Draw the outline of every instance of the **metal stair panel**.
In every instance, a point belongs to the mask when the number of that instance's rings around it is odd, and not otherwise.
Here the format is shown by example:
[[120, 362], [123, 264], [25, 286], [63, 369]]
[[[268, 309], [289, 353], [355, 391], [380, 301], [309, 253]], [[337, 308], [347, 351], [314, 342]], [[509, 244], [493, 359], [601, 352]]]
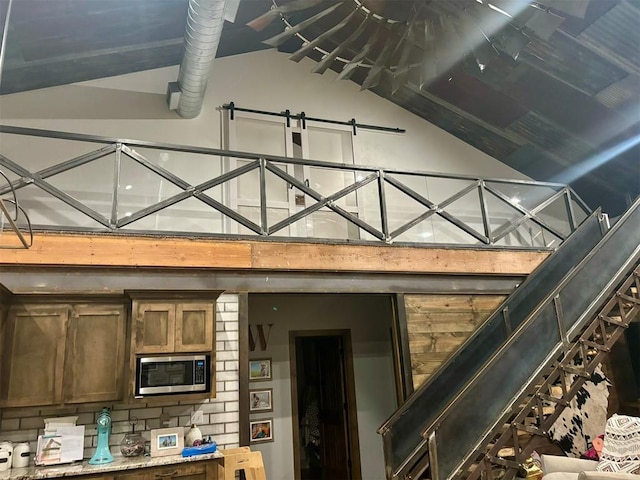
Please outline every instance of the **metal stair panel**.
[[512, 293], [501, 307], [475, 332], [467, 340], [442, 366], [433, 376], [411, 395], [409, 399], [380, 427], [379, 431], [383, 436], [387, 470], [387, 478], [401, 478], [409, 472], [417, 461], [420, 452], [425, 453], [427, 445], [421, 434], [451, 401], [456, 393], [468, 382], [503, 344], [513, 330], [517, 329], [533, 309], [543, 301], [550, 285], [555, 285], [590, 252], [604, 235], [600, 217], [600, 211], [596, 211], [541, 265]]
[[546, 288], [546, 297], [540, 306], [534, 309], [525, 321], [470, 381], [456, 395], [436, 420], [423, 433], [425, 438], [436, 437], [429, 453], [433, 480], [451, 479], [468, 464], [469, 458], [489, 436], [508, 418], [512, 408], [535, 384], [541, 373], [563, 350], [568, 348], [585, 325], [608, 300], [616, 288], [640, 260], [640, 198], [605, 236], [602, 240], [555, 288]]

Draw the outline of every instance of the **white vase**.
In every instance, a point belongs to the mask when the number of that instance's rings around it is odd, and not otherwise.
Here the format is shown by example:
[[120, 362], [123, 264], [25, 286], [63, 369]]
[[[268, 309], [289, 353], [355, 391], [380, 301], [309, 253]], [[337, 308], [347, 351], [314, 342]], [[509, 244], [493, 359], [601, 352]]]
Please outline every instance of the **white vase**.
[[193, 446], [196, 441], [202, 441], [203, 437], [201, 432], [199, 428], [193, 423], [191, 427], [185, 437], [185, 446]]

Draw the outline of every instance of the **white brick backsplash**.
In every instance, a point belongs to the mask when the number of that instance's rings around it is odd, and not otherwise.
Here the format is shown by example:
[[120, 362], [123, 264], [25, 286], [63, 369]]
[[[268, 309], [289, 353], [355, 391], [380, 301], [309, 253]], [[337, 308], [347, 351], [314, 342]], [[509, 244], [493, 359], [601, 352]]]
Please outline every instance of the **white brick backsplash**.
[[138, 418], [138, 419], [159, 418], [162, 413], [162, 407], [155, 407], [153, 408], [146, 408], [130, 410], [130, 416], [134, 416]]
[[131, 425], [127, 422], [113, 422], [112, 425], [112, 434], [127, 433], [131, 431]]
[[229, 360], [238, 360], [239, 356], [239, 352], [237, 351], [228, 351], [230, 352], [222, 351], [218, 351], [216, 355], [216, 360], [219, 362]]
[[168, 407], [164, 407], [163, 412], [172, 416], [190, 415], [196, 409], [192, 404], [186, 405], [187, 404], [183, 405]]
[[224, 311], [226, 312], [218, 312], [216, 316], [218, 321], [226, 322], [230, 322], [237, 323], [237, 312], [230, 312]]
[[238, 400], [239, 395], [237, 391], [234, 391], [230, 392], [220, 392], [216, 394], [216, 399], [221, 402]]
[[227, 312], [238, 312], [238, 304], [239, 303], [235, 302], [224, 303], [224, 311]]
[[235, 361], [225, 361], [224, 364], [224, 370], [229, 371], [238, 371], [239, 369], [239, 362], [234, 360]]
[[14, 418], [18, 418], [30, 416], [39, 416], [39, 410], [31, 408], [22, 408], [20, 409], [12, 409], [6, 410], [1, 412], [3, 419]]
[[234, 434], [222, 434], [214, 435], [213, 438], [219, 446], [223, 446], [226, 448], [232, 448], [228, 445], [233, 443], [237, 444], [239, 440], [237, 432]]
[[212, 423], [222, 423], [237, 422], [239, 418], [239, 413], [235, 412], [227, 412], [223, 413], [210, 414], [210, 418]]
[[225, 433], [225, 424], [209, 424], [211, 425], [207, 425], [199, 427], [203, 435], [213, 435]]
[[236, 322], [224, 322], [224, 330], [227, 331], [238, 331], [238, 323]]
[[[109, 441], [112, 453], [119, 453], [119, 445], [125, 433], [131, 432], [130, 417], [137, 417], [136, 431], [149, 441], [151, 429], [164, 427], [160, 423], [160, 415], [164, 413], [169, 415], [169, 426], [190, 427], [191, 413], [196, 410], [202, 410], [204, 423], [198, 426], [204, 435], [210, 435], [220, 448], [236, 448], [239, 443], [239, 420], [238, 363], [239, 358], [238, 327], [238, 303], [236, 294], [224, 294], [216, 301], [216, 329], [217, 333], [216, 352], [216, 379], [217, 393], [215, 399], [191, 401], [171, 401], [171, 397], [161, 401], [151, 401], [146, 404], [107, 403], [102, 404], [111, 408], [112, 434]], [[72, 415], [78, 415], [78, 425], [85, 425], [84, 456], [89, 459], [94, 453], [97, 442], [95, 419], [96, 415], [101, 409], [102, 405], [90, 404], [62, 408], [50, 407], [41, 407], [6, 409], [0, 412], [0, 440], [7, 440], [15, 442], [29, 442], [35, 453], [37, 436], [43, 433], [44, 425], [44, 418]]]
[[236, 422], [232, 422], [234, 423], [227, 423], [223, 426], [225, 426], [225, 433], [238, 433], [239, 431], [239, 424]]
[[208, 404], [204, 404], [199, 407], [200, 410], [202, 410], [204, 414], [212, 413], [216, 413], [223, 412], [224, 410], [224, 403], [210, 403]]
[[31, 430], [21, 430], [6, 432], [0, 432], [0, 437], [3, 441], [20, 442], [27, 442], [33, 439], [37, 440], [38, 430], [33, 429]]
[[160, 418], [156, 418], [152, 419], [148, 419], [144, 421], [143, 425], [144, 425], [146, 430], [156, 429], [161, 428], [160, 422]]
[[238, 331], [229, 331], [225, 330], [224, 332], [219, 332], [216, 336], [216, 340], [221, 341], [237, 341], [238, 339]]
[[216, 378], [217, 381], [224, 381], [237, 380], [239, 379], [239, 375], [238, 370], [234, 370], [236, 371], [222, 371], [217, 373]]
[[[78, 414], [77, 425], [88, 424], [93, 423], [94, 421], [94, 413], [81, 413], [83, 414]], [[112, 422], [116, 422], [115, 421], [112, 415]]]
[[44, 421], [42, 417], [29, 417], [21, 419], [20, 425], [20, 429], [23, 430], [35, 429], [44, 428]]
[[13, 419], [9, 419], [3, 420], [0, 424], [0, 430], [4, 431], [11, 430], [19, 430], [20, 426], [20, 420], [19, 418], [15, 418]]
[[224, 406], [226, 412], [234, 412], [239, 411], [239, 402], [235, 401], [236, 402], [225, 402]]
[[111, 413], [111, 417], [112, 421], [116, 422], [119, 421], [128, 421], [129, 419], [129, 410], [112, 410]]
[[239, 382], [236, 380], [232, 381], [225, 381], [225, 391], [238, 391], [239, 389]]
[[77, 407], [72, 407], [58, 408], [50, 407], [44, 408], [40, 410], [40, 415], [44, 417], [59, 416], [63, 416], [72, 415], [77, 412]]
[[230, 351], [228, 350], [232, 350], [234, 351], [239, 349], [239, 342], [237, 341], [225, 341], [224, 344], [225, 350]]

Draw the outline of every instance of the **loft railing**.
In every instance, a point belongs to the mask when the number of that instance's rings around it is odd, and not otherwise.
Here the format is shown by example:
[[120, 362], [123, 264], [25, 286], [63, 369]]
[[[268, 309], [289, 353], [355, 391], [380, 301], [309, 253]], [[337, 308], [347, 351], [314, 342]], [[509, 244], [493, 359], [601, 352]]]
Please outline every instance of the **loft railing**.
[[555, 248], [589, 215], [589, 209], [570, 187], [556, 183], [500, 179], [484, 179], [472, 176], [401, 170], [363, 165], [353, 165], [242, 152], [7, 126], [0, 126], [0, 165], [11, 183], [0, 183], [0, 196], [15, 189], [35, 229], [42, 229], [163, 234], [213, 235], [226, 237], [253, 236], [287, 239], [298, 238], [335, 241], [539, 248]]

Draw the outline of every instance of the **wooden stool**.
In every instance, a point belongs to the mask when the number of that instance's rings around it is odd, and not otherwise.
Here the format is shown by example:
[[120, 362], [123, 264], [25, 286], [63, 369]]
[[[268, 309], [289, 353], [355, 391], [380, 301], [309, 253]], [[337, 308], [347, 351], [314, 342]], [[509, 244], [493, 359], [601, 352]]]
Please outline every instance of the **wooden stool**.
[[219, 464], [218, 480], [235, 480], [236, 471], [243, 470], [247, 480], [266, 480], [266, 476], [261, 451], [250, 451], [250, 447], [240, 447], [238, 448], [219, 450], [224, 456], [221, 466]]

